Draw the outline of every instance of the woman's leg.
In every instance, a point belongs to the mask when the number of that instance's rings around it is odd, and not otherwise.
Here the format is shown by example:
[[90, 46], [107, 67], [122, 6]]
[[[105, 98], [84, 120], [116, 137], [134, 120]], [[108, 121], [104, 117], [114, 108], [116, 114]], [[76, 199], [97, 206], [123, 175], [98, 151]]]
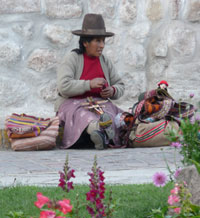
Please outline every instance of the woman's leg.
[[107, 147], [111, 140], [113, 140], [114, 136], [114, 132], [111, 125], [112, 125], [112, 121], [110, 117], [107, 113], [105, 113], [101, 115], [99, 121], [91, 121], [88, 126], [86, 131], [90, 136], [91, 141], [93, 142], [95, 147], [97, 150], [101, 150]]

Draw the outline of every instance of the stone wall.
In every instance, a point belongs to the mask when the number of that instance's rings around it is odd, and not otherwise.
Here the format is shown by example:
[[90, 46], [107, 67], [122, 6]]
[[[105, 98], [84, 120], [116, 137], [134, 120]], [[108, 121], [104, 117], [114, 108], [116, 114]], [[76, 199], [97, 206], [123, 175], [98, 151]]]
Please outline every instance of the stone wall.
[[14, 112], [31, 114], [37, 116], [49, 117], [55, 114], [53, 107], [56, 96], [56, 67], [65, 53], [78, 46], [78, 37], [71, 34], [71, 30], [80, 29], [84, 15], [88, 13], [99, 13], [103, 14], [108, 32], [113, 31], [116, 35], [112, 38], [107, 39], [104, 53], [111, 58], [126, 83], [126, 91], [124, 97], [115, 103], [126, 109], [136, 101], [140, 92], [157, 87], [157, 82], [162, 79], [166, 79], [169, 84], [169, 93], [177, 99], [186, 100], [192, 91], [195, 95], [194, 100], [197, 101], [200, 93], [199, 87], [200, 83], [200, 0], [86, 0], [0, 0], [0, 98], [0, 129], [3, 125], [6, 116]]

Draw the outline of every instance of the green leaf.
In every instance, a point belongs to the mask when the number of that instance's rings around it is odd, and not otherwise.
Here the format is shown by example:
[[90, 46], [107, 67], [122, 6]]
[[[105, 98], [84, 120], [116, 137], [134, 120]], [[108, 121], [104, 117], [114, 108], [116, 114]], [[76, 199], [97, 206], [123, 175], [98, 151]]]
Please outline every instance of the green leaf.
[[200, 206], [194, 204], [190, 204], [190, 207], [195, 214], [200, 216]]
[[25, 214], [21, 211], [18, 212], [14, 212], [10, 211], [7, 215], [8, 217], [13, 218], [25, 218]]
[[197, 161], [190, 159], [191, 162], [195, 165], [198, 172], [200, 175], [200, 163], [197, 162]]

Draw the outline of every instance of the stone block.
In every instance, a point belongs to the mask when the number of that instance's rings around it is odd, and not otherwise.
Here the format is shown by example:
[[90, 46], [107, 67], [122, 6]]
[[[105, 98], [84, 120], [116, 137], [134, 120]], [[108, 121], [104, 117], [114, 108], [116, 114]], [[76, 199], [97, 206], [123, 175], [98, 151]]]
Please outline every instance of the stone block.
[[88, 6], [89, 10], [89, 13], [93, 13], [102, 14], [104, 18], [113, 18], [115, 14], [115, 12], [116, 0], [89, 0]]
[[0, 10], [0, 14], [4, 14], [21, 13], [28, 13], [39, 12], [40, 10], [40, 0], [7, 0], [0, 0], [0, 6], [1, 4]]
[[57, 97], [57, 88], [55, 80], [56, 82], [56, 77], [54, 81], [47, 82], [49, 83], [43, 85], [39, 92], [40, 97], [46, 101], [47, 102], [55, 102], [55, 101]]
[[46, 6], [46, 10], [47, 16], [55, 18], [62, 18], [66, 19], [75, 18], [79, 18], [82, 14], [83, 8], [82, 3], [78, 0], [57, 0], [59, 1], [51, 0], [45, 0]]
[[0, 76], [0, 100], [1, 110], [7, 110], [7, 107], [12, 106], [10, 105], [15, 106], [24, 105], [25, 102], [29, 94], [29, 87], [23, 82], [17, 79], [2, 76], [1, 78]]
[[59, 46], [59, 45], [63, 47], [63, 46], [66, 47], [70, 45], [72, 39], [72, 35], [71, 31], [67, 30], [64, 26], [58, 25], [46, 25], [44, 29], [44, 33], [48, 39], [50, 39], [51, 42]]
[[133, 67], [136, 69], [144, 69], [146, 62], [147, 58], [146, 51], [143, 45], [141, 44], [134, 43], [130, 44], [127, 44], [127, 45], [124, 50], [124, 57], [126, 57], [125, 62], [128, 66]]
[[187, 19], [192, 22], [200, 22], [200, 1], [198, 0], [190, 0], [189, 2], [188, 0], [189, 6], [187, 8], [188, 12], [187, 10]]
[[19, 22], [21, 23], [16, 23], [12, 28], [12, 30], [18, 34], [26, 39], [31, 39], [33, 35], [33, 23], [31, 22], [21, 22], [23, 23]]
[[1, 41], [0, 44], [0, 64], [7, 66], [11, 64], [13, 64], [17, 62], [20, 58], [20, 55], [21, 51], [20, 46], [15, 43], [11, 41]]
[[195, 166], [194, 165], [192, 166], [186, 167], [183, 169], [181, 171], [177, 179], [177, 181], [181, 182], [185, 181], [187, 184], [189, 190], [192, 195], [191, 200], [193, 204], [196, 204], [200, 206], [200, 175], [197, 170]]
[[126, 23], [132, 23], [134, 22], [137, 15], [137, 6], [136, 1], [127, 1], [123, 0], [122, 3], [121, 7], [120, 8], [120, 12], [119, 12], [121, 20]]
[[173, 22], [168, 28], [168, 37], [167, 42], [168, 40], [168, 45], [171, 51], [172, 57], [173, 58], [179, 59], [184, 58], [191, 58], [194, 56], [196, 49], [196, 33], [188, 26], [181, 22]]
[[157, 21], [161, 20], [163, 16], [163, 12], [162, 5], [160, 0], [148, 0], [146, 14], [148, 18], [152, 21]]
[[49, 70], [55, 67], [57, 62], [57, 56], [55, 51], [49, 49], [45, 49], [41, 48], [39, 49], [35, 49], [31, 54], [28, 59], [28, 67], [38, 72], [44, 72]]
[[130, 32], [129, 31], [131, 37], [134, 39], [139, 40], [141, 42], [145, 41], [148, 36], [150, 32], [150, 28], [151, 28], [150, 22], [139, 22], [137, 23], [131, 27]]

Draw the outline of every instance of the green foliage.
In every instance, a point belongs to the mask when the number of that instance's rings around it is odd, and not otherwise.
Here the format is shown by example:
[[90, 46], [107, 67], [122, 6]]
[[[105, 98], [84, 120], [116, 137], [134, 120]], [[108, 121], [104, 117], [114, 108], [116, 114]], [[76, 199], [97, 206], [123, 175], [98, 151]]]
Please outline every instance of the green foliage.
[[[186, 185], [183, 183], [181, 183], [177, 184], [176, 182], [174, 189], [171, 190], [171, 194], [168, 198], [168, 203], [171, 204], [167, 207], [163, 207], [162, 209], [153, 209], [149, 218], [200, 218], [200, 206], [192, 204], [190, 200], [191, 196], [191, 194], [188, 189]], [[174, 198], [172, 197], [176, 197], [176, 201], [172, 199]], [[178, 211], [176, 210], [177, 208], [178, 210]]]
[[[112, 197], [115, 204], [115, 218], [146, 218], [153, 208], [165, 207], [167, 204], [167, 199], [169, 192], [173, 185], [172, 183], [168, 183], [165, 187], [160, 188], [156, 187], [152, 184], [132, 185], [107, 185], [106, 187], [107, 193], [106, 198], [109, 198], [109, 193], [112, 188]], [[37, 217], [38, 213], [38, 209], [33, 205], [36, 200], [36, 192], [42, 192], [46, 196], [52, 199], [59, 200], [66, 196], [64, 192], [58, 187], [44, 187], [22, 186], [19, 186], [2, 189], [0, 189], [0, 218], [7, 218], [6, 215], [10, 211], [22, 211], [30, 216], [26, 216], [26, 218], [33, 217]], [[75, 185], [75, 189], [67, 194], [67, 198], [69, 198], [72, 205], [75, 205], [77, 201], [77, 195], [78, 195], [80, 215], [80, 218], [86, 218], [90, 217], [86, 210], [85, 204], [86, 194], [89, 190], [89, 187], [86, 185]], [[10, 216], [13, 218], [25, 218], [23, 217], [14, 217]]]
[[198, 137], [198, 132], [200, 129], [199, 123], [196, 121], [193, 123], [191, 123], [189, 119], [187, 119], [181, 121], [181, 126], [180, 126], [182, 133], [182, 137], [179, 138], [181, 139], [180, 141], [182, 144], [181, 152], [179, 152], [183, 155], [184, 159], [183, 158], [183, 163], [187, 165], [191, 165], [191, 161], [189, 160], [193, 160], [200, 163], [200, 141]]
[[196, 119], [194, 123], [192, 122], [188, 119], [183, 119], [185, 120], [181, 120], [180, 129], [179, 131], [174, 130], [174, 129], [169, 132], [168, 138], [173, 142], [178, 142], [182, 144], [181, 148], [180, 149], [180, 154], [182, 154], [183, 158], [182, 162], [183, 162], [184, 165], [189, 165], [193, 164], [192, 160], [193, 161], [200, 163], [200, 140], [198, 135], [200, 130], [200, 125], [198, 121]]
[[171, 216], [170, 215], [166, 215], [168, 211], [168, 207], [166, 205], [165, 207], [156, 209], [152, 209], [151, 215], [148, 216], [148, 218], [170, 218]]
[[12, 212], [11, 210], [6, 216], [10, 218], [26, 218], [27, 217], [22, 211], [16, 212]]
[[199, 163], [194, 160], [190, 160], [196, 167], [197, 170], [200, 175], [200, 163]]

